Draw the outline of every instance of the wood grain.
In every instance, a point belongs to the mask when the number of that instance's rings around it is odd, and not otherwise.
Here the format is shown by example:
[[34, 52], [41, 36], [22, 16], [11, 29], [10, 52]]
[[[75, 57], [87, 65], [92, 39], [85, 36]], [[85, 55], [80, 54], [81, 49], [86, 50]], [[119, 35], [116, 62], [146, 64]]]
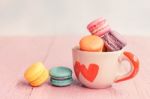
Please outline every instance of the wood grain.
[[150, 38], [138, 37], [126, 37], [128, 41], [128, 47], [125, 49], [135, 53], [139, 57], [140, 61], [140, 70], [137, 76], [133, 79], [125, 82], [114, 84], [111, 88], [103, 89], [89, 89], [84, 87], [78, 82], [73, 74], [74, 79], [75, 79], [74, 83], [70, 86], [66, 87], [61, 87], [63, 88], [51, 86], [48, 81], [43, 85], [39, 87], [32, 87], [27, 84], [23, 77], [23, 74], [26, 68], [33, 63], [38, 61], [42, 61], [46, 65], [47, 69], [49, 69], [55, 66], [67, 66], [72, 68], [72, 61], [71, 48], [78, 44], [79, 37], [69, 37], [64, 37], [6, 37], [0, 38], [0, 68], [1, 66], [0, 73], [0, 98], [3, 99], [61, 99], [59, 98], [68, 99], [97, 99], [95, 98], [104, 99], [150, 99], [150, 81], [149, 77], [150, 73], [150, 68], [149, 64], [150, 64], [149, 58], [150, 52], [150, 47], [144, 43], [150, 43]]

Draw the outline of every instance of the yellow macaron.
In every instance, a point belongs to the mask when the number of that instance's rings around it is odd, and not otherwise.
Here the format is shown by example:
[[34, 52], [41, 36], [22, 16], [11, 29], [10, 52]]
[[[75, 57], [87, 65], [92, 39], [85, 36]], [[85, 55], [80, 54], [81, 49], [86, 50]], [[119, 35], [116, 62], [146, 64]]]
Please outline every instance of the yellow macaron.
[[102, 51], [104, 47], [104, 42], [101, 37], [94, 35], [89, 35], [84, 37], [80, 40], [79, 44], [80, 46], [80, 50], [87, 51], [95, 52], [100, 51]]
[[36, 62], [38, 63], [33, 64], [25, 71], [24, 76], [28, 83], [32, 86], [39, 86], [45, 82], [48, 78], [49, 74], [48, 75], [48, 71], [45, 67], [41, 62]]

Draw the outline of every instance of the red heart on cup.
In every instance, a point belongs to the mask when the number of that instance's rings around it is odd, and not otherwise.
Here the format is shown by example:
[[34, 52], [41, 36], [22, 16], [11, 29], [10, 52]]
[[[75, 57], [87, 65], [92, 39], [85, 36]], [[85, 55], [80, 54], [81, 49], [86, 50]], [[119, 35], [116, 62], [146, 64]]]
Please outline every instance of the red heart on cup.
[[74, 68], [76, 76], [77, 76], [78, 79], [79, 77], [80, 72], [88, 81], [93, 82], [97, 75], [99, 70], [99, 66], [96, 64], [89, 64], [88, 68], [88, 70], [84, 64], [80, 64], [80, 62], [76, 61], [75, 64]]

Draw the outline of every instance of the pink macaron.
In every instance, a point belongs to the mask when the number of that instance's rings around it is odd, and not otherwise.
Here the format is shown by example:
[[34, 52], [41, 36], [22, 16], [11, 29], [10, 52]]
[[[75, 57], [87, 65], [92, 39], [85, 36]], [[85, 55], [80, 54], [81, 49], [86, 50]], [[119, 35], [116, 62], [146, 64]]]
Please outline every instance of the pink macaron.
[[103, 35], [111, 30], [109, 25], [106, 21], [105, 18], [101, 17], [97, 19], [88, 24], [87, 28], [91, 34], [96, 35], [101, 37]]

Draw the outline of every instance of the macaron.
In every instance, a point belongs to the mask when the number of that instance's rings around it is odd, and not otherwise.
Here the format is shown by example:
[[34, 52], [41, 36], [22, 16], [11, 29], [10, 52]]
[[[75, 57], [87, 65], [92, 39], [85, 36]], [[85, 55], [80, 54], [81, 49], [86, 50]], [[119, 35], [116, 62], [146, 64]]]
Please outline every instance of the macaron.
[[24, 77], [29, 84], [34, 87], [35, 86], [39, 86], [43, 84], [48, 78], [49, 77], [48, 72], [48, 71], [45, 67], [41, 62], [36, 62], [38, 63], [35, 63], [28, 67], [24, 74]]
[[101, 17], [97, 19], [88, 24], [87, 28], [91, 34], [96, 35], [101, 37], [103, 35], [111, 30], [111, 29], [105, 18]]
[[53, 67], [53, 68], [49, 70], [49, 74], [51, 78], [50, 77], [50, 82], [52, 85], [61, 87], [70, 85], [73, 81], [72, 76], [72, 70], [70, 68], [62, 66], [58, 66], [60, 67]]
[[104, 43], [102, 38], [98, 36], [94, 35], [89, 35], [84, 37], [80, 40], [79, 44], [80, 46], [80, 50], [85, 51], [89, 51], [93, 52], [102, 51], [104, 46]]
[[122, 36], [118, 33], [115, 31], [111, 31], [107, 33], [102, 36], [102, 38], [104, 41], [104, 43], [107, 49], [107, 51], [115, 51], [120, 50], [124, 47], [125, 47], [127, 43], [126, 44], [126, 40], [122, 37], [124, 36]]

